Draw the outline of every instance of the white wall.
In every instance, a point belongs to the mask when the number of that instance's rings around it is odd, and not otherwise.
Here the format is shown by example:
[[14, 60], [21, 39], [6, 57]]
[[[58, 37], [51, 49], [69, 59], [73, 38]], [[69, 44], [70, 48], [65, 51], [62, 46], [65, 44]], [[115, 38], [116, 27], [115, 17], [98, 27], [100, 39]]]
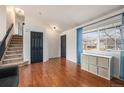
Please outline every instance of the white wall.
[[[8, 28], [12, 25], [10, 24], [15, 24], [15, 13], [13, 7], [9, 6], [6, 6], [6, 30], [8, 30]], [[14, 26], [13, 27], [7, 38], [6, 42], [6, 46], [9, 42], [11, 37], [14, 32], [15, 31]]]
[[2, 41], [6, 33], [6, 7], [1, 5], [0, 8], [0, 41]]
[[8, 6], [6, 7], [7, 17], [6, 15], [7, 19], [6, 21], [7, 23], [6, 28], [8, 29], [11, 24], [13, 23], [14, 25], [15, 21], [15, 14], [14, 10], [12, 6]]
[[53, 31], [49, 29], [47, 31], [48, 45], [48, 54], [49, 58], [53, 58], [58, 57], [60, 56], [59, 52], [60, 48], [59, 44], [60, 46], [60, 40], [59, 33], [55, 32], [57, 31]]
[[[0, 6], [0, 41], [3, 39], [6, 34], [6, 32], [12, 23], [14, 23], [14, 11], [12, 7], [8, 6]], [[13, 28], [12, 30], [8, 37], [7, 36], [6, 44], [7, 46], [9, 39], [10, 39], [12, 34], [13, 34], [14, 30]]]
[[[62, 35], [66, 35], [66, 56], [67, 60], [69, 60], [76, 63], [77, 58], [76, 55], [76, 33], [75, 29], [72, 29], [65, 31], [60, 34], [60, 37]], [[60, 53], [61, 53], [61, 52], [60, 51]]]
[[59, 40], [60, 42], [59, 37], [59, 33], [49, 30], [45, 29], [44, 25], [41, 24], [43, 23], [36, 18], [29, 16], [31, 15], [25, 14], [25, 21], [24, 32], [23, 45], [24, 61], [29, 61], [30, 64], [30, 51], [31, 53], [30, 48], [30, 32], [33, 31], [39, 32], [43, 32], [43, 60], [44, 62], [48, 60], [50, 58], [59, 57], [59, 46], [60, 48], [59, 44]]
[[23, 37], [24, 35], [23, 42], [23, 49], [24, 53], [23, 51], [24, 55], [23, 53], [24, 57], [24, 61], [29, 61], [30, 63], [30, 51], [31, 53], [30, 49], [31, 45], [30, 47], [30, 39], [31, 41], [30, 36], [31, 31], [42, 32], [43, 32], [43, 61], [47, 61], [48, 59], [48, 48], [47, 44], [48, 46], [47, 42], [46, 31], [44, 28], [43, 26], [42, 28], [42, 24], [38, 22], [39, 21], [35, 19], [30, 17], [31, 16], [25, 15], [25, 22], [24, 33]]
[[[23, 14], [20, 14], [15, 12], [15, 33], [14, 34], [22, 35], [23, 34], [22, 30], [23, 32], [23, 24], [25, 20], [25, 18]], [[22, 12], [24, 12], [23, 9]], [[15, 10], [16, 12], [16, 9]], [[19, 24], [20, 24], [20, 25], [19, 26]]]

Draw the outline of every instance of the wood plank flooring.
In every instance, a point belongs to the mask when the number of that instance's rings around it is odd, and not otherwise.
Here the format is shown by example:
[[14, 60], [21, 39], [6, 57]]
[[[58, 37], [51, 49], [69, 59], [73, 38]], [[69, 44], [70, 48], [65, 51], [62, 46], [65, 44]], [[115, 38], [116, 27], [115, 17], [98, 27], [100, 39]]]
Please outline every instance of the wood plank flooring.
[[19, 86], [22, 87], [111, 87], [109, 86], [116, 87], [120, 87], [124, 86], [124, 82], [121, 82], [115, 79], [113, 79], [110, 81], [107, 80], [97, 76], [85, 71], [80, 69], [80, 66], [74, 63], [63, 58], [57, 58], [53, 59], [50, 59], [50, 60], [46, 62], [42, 62], [33, 64], [26, 66], [20, 67], [19, 74]]

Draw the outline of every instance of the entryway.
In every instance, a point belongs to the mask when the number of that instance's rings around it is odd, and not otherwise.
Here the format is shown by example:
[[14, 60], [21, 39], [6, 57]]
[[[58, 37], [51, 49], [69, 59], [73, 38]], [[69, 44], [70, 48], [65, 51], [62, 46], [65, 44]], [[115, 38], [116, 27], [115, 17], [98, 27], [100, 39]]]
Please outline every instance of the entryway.
[[61, 57], [67, 58], [66, 57], [66, 35], [62, 35], [61, 38]]
[[41, 32], [31, 32], [31, 63], [42, 62], [43, 60], [43, 33]]

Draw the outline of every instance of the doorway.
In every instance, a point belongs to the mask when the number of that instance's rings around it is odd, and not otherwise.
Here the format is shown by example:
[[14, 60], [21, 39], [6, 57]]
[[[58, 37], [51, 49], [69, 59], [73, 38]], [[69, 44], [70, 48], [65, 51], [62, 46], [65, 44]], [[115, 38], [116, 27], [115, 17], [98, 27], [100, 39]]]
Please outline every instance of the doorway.
[[31, 63], [42, 62], [43, 62], [43, 33], [41, 32], [31, 32]]
[[66, 35], [62, 35], [61, 38], [61, 57], [66, 58]]

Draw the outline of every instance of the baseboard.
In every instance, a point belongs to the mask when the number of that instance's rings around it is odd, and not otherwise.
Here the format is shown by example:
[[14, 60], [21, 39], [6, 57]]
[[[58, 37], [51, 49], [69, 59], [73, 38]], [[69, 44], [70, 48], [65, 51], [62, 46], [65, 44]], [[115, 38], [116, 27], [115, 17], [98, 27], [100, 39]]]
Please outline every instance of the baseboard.
[[18, 66], [25, 66], [29, 65], [29, 61], [26, 61], [21, 64]]
[[57, 59], [61, 57], [51, 57], [53, 58], [48, 58], [51, 59]]

